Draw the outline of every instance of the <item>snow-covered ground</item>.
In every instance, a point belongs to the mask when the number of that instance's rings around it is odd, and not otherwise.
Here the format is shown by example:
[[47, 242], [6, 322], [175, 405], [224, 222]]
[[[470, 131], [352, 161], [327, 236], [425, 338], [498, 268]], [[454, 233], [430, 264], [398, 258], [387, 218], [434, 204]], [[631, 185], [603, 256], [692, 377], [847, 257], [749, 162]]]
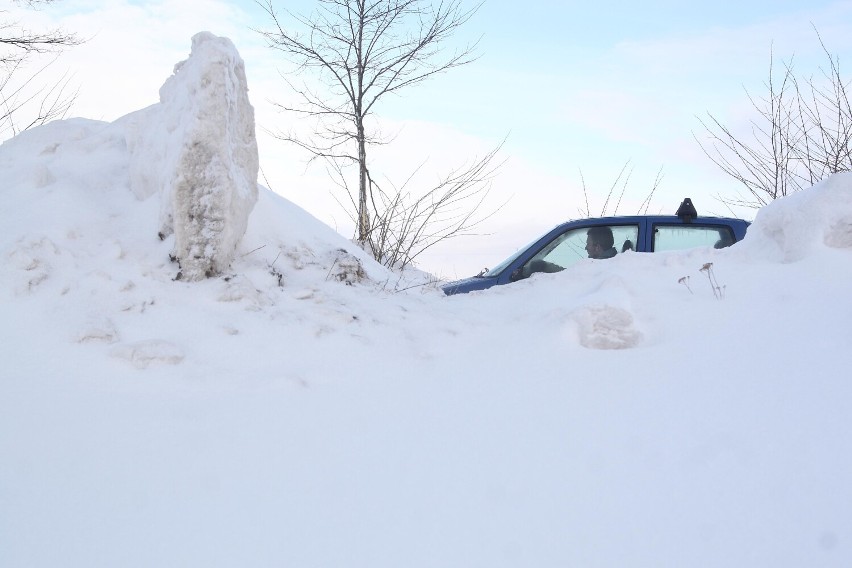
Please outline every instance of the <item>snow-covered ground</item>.
[[[373, 263], [357, 248], [299, 208], [261, 187], [227, 271], [196, 283], [177, 278], [174, 234], [161, 239], [162, 195], [135, 192], [148, 151], [156, 164], [158, 148], [131, 143], [143, 119], [164, 114], [149, 108], [111, 124], [75, 118], [30, 131], [0, 145], [0, 566], [7, 567], [649, 567], [847, 567], [852, 565], [852, 298], [852, 174], [843, 174], [761, 210], [745, 241], [733, 247], [583, 261], [569, 270], [478, 293], [447, 298], [417, 275], [398, 276]], [[711, 289], [708, 264], [724, 298]]]

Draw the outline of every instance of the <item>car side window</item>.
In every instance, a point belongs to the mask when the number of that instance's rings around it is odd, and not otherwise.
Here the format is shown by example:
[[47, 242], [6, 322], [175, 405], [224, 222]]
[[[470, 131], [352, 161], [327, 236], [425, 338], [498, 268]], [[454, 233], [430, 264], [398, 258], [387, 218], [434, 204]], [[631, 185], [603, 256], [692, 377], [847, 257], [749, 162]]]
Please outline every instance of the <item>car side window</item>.
[[[515, 279], [525, 278], [536, 272], [557, 272], [565, 269], [584, 258], [590, 258], [591, 253], [586, 249], [589, 241], [589, 231], [592, 227], [585, 227], [572, 229], [560, 234], [552, 240], [522, 266], [520, 272]], [[605, 226], [597, 225], [593, 232], [602, 232], [606, 234], [608, 229], [612, 236], [612, 243], [607, 239], [602, 248], [604, 255], [599, 258], [608, 258], [629, 250], [635, 250], [639, 231], [638, 225], [623, 225]]]
[[729, 227], [719, 226], [712, 227], [688, 225], [655, 225], [653, 239], [653, 251], [657, 252], [675, 250], [682, 250], [697, 247], [707, 247], [724, 248], [734, 243], [734, 235]]

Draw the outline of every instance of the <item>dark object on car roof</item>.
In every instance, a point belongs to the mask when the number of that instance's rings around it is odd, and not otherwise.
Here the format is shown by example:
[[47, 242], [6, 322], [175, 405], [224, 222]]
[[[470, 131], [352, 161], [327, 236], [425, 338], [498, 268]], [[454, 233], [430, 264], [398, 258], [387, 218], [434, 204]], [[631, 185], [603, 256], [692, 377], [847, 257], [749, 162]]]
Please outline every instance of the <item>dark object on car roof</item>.
[[690, 198], [685, 198], [681, 203], [675, 215], [680, 218], [686, 223], [691, 223], [698, 216], [697, 211], [692, 202]]

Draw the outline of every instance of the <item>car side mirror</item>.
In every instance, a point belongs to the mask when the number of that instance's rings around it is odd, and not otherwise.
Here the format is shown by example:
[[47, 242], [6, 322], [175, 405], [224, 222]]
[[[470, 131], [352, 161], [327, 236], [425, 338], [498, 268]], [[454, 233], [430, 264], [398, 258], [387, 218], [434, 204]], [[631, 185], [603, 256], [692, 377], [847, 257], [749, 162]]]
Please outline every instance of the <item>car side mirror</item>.
[[523, 273], [522, 268], [517, 268], [511, 273], [510, 280], [511, 282], [515, 282], [523, 278]]

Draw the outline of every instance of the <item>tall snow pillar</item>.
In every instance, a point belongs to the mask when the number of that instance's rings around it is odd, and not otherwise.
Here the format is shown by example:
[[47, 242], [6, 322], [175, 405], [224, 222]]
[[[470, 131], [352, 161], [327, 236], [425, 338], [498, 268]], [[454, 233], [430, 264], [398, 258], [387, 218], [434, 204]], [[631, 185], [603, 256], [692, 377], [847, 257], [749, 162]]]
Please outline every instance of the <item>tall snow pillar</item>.
[[175, 235], [175, 255], [180, 263], [182, 279], [198, 280], [224, 272], [231, 263], [237, 243], [245, 232], [249, 215], [257, 200], [258, 153], [255, 133], [254, 110], [249, 101], [244, 64], [231, 40], [202, 31], [193, 37], [191, 53], [188, 59], [176, 65], [173, 74], [160, 89], [160, 111], [165, 122], [165, 157], [161, 176], [161, 233]]

